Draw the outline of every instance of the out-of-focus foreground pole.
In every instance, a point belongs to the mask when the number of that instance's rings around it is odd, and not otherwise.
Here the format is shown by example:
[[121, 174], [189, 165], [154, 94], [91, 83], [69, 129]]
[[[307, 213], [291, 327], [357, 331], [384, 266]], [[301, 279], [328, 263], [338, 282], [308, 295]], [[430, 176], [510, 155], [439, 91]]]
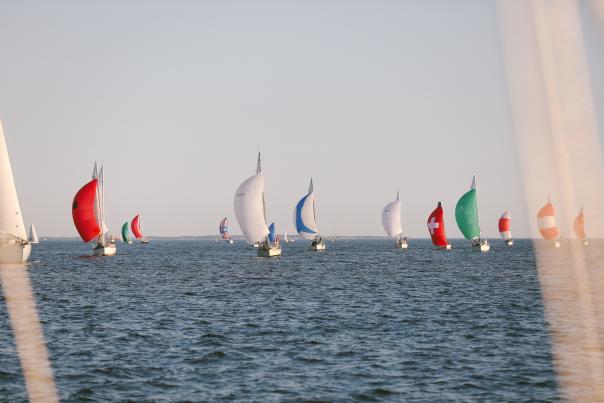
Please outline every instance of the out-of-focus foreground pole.
[[[538, 209], [546, 203], [549, 193], [557, 209], [557, 218], [563, 237], [570, 236], [571, 224], [581, 205], [585, 206], [587, 230], [591, 238], [602, 238], [604, 234], [604, 174], [601, 149], [578, 8], [575, 0], [497, 0], [504, 63], [529, 216], [534, 218]], [[604, 256], [576, 241], [563, 239], [561, 250], [552, 249], [548, 243], [534, 242], [544, 304], [550, 328], [556, 370], [564, 397], [574, 401], [604, 401], [604, 357], [602, 346], [604, 331]], [[537, 235], [535, 218], [532, 232]]]
[[28, 395], [30, 402], [50, 403], [59, 402], [44, 337], [38, 315], [27, 270], [24, 265], [0, 265], [0, 279], [20, 361]]

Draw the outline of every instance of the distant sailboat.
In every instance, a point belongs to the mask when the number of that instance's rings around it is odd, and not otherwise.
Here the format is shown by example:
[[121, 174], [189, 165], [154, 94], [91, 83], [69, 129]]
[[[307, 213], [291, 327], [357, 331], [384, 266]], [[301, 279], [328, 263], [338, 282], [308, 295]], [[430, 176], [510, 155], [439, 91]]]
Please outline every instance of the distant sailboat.
[[142, 244], [146, 244], [150, 241], [144, 237], [142, 232], [141, 225], [140, 220], [141, 222], [140, 215], [136, 215], [133, 219], [131, 223], [131, 228], [133, 235], [134, 233], [135, 238], [140, 240]]
[[39, 239], [34, 225], [33, 222], [30, 226], [29, 230], [28, 239], [31, 244], [37, 244], [39, 243]]
[[95, 163], [92, 180], [81, 188], [76, 194], [72, 206], [72, 214], [75, 226], [83, 241], [87, 243], [96, 238], [96, 244], [93, 250], [93, 254], [97, 256], [110, 256], [116, 254], [116, 246], [108, 238], [108, 230], [104, 222], [104, 190], [103, 167], [97, 172], [97, 164]]
[[555, 215], [555, 210], [554, 206], [551, 202], [551, 197], [548, 197], [548, 203], [541, 208], [538, 212], [537, 217], [537, 222], [539, 230], [543, 238], [551, 242], [555, 248], [560, 248], [560, 243], [559, 238], [560, 232], [556, 224]]
[[582, 241], [584, 245], [588, 245], [588, 241], [586, 239], [586, 235], [584, 227], [584, 215], [583, 208], [582, 206], [579, 213], [573, 222], [573, 226], [574, 232], [577, 238]]
[[31, 243], [28, 241], [18, 199], [4, 134], [1, 122], [0, 123], [0, 228], [0, 263], [22, 263], [28, 260], [31, 250]]
[[245, 239], [249, 244], [259, 244], [257, 251], [258, 255], [262, 257], [268, 257], [281, 255], [281, 248], [279, 244], [270, 242], [268, 238], [269, 231], [266, 219], [266, 208], [264, 198], [264, 178], [261, 167], [261, 158], [259, 153], [258, 158], [256, 174], [245, 180], [237, 189], [234, 198], [234, 208], [237, 220], [242, 231]]
[[310, 249], [315, 251], [324, 250], [326, 249], [326, 245], [323, 239], [319, 236], [316, 222], [315, 205], [315, 198], [312, 177], [311, 179], [308, 192], [297, 204], [295, 210], [295, 223], [298, 234], [304, 239], [312, 239]]
[[132, 240], [130, 237], [129, 228], [129, 224], [130, 223], [126, 222], [122, 225], [121, 233], [122, 237], [122, 241], [125, 243], [132, 244]]
[[442, 207], [441, 202], [438, 202], [436, 209], [429, 215], [427, 223], [428, 230], [430, 234], [432, 241], [433, 245], [440, 249], [451, 249], [451, 246], [448, 242], [446, 237], [444, 221], [444, 215]]
[[219, 226], [219, 231], [221, 236], [224, 241], [230, 244], [234, 243], [229, 232], [229, 223], [227, 217], [225, 217], [220, 221]]
[[458, 226], [465, 238], [472, 241], [472, 246], [475, 250], [479, 250], [482, 252], [486, 252], [490, 250], [490, 246], [487, 241], [481, 239], [481, 230], [480, 230], [476, 189], [476, 178], [474, 175], [471, 186], [471, 189], [460, 198], [456, 206], [455, 215]]
[[382, 212], [382, 223], [386, 233], [390, 237], [398, 238], [395, 244], [397, 248], [408, 249], [408, 244], [407, 239], [402, 237], [401, 210], [400, 195], [398, 191], [396, 199], [385, 206]]
[[511, 232], [511, 214], [510, 210], [506, 210], [502, 215], [499, 220], [498, 225], [500, 234], [506, 245], [512, 246], [514, 243]]

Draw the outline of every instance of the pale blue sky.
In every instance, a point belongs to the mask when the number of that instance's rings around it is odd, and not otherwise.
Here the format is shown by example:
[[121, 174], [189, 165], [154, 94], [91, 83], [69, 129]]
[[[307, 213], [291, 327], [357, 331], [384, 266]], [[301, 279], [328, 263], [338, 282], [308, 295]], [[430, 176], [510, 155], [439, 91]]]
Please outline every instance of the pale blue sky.
[[[495, 1], [432, 1], [147, 1], [4, 1], [0, 15], [0, 109], [26, 222], [34, 221], [42, 236], [75, 236], [70, 207], [75, 192], [89, 179], [95, 158], [106, 163], [106, 219], [113, 230], [140, 211], [147, 235], [204, 235], [216, 233], [219, 220], [227, 215], [238, 234], [231, 201], [238, 185], [255, 171], [256, 152], [263, 152], [270, 220], [276, 221], [278, 230], [294, 231], [292, 216], [295, 203], [305, 193], [311, 176], [315, 179], [319, 227], [324, 233], [381, 235], [380, 211], [400, 187], [406, 235], [426, 238], [425, 219], [439, 200], [443, 202], [449, 237], [460, 237], [452, 215], [456, 200], [470, 185], [472, 174], [477, 173], [483, 232], [489, 237], [498, 236], [497, 219], [505, 209], [512, 209], [516, 236], [529, 236], [504, 76]], [[585, 14], [591, 65], [603, 66], [602, 35]], [[596, 93], [598, 112], [602, 112], [603, 94]], [[604, 87], [601, 73], [593, 82]]]

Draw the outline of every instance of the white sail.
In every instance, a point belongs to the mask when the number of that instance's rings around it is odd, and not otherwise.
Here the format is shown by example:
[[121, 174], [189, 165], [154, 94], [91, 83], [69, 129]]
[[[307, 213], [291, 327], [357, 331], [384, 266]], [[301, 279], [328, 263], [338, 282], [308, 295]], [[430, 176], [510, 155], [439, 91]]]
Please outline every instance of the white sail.
[[402, 233], [401, 216], [401, 205], [398, 193], [396, 200], [390, 203], [385, 206], [382, 212], [382, 223], [386, 233], [390, 237], [399, 237]]
[[234, 208], [236, 217], [245, 239], [249, 244], [259, 243], [265, 240], [269, 232], [265, 218], [264, 203], [264, 179], [259, 162], [257, 174], [244, 181], [237, 189], [234, 199]]
[[30, 226], [29, 230], [29, 234], [28, 238], [30, 242], [30, 243], [35, 244], [39, 243], [39, 239], [34, 225], [33, 222]]
[[301, 199], [296, 206], [295, 213], [295, 223], [298, 234], [305, 239], [313, 239], [317, 236], [319, 231], [316, 223], [315, 208], [315, 199], [312, 178], [311, 180], [308, 194]]
[[0, 121], [0, 238], [17, 238], [26, 241], [27, 236], [18, 199], [9, 157], [2, 125]]

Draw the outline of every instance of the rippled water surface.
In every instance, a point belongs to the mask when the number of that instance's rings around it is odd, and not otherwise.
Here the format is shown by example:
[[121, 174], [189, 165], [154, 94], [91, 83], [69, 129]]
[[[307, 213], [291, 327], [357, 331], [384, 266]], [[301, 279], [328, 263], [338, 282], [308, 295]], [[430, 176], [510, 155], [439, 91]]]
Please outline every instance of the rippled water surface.
[[[240, 242], [233, 245], [206, 241], [157, 241], [146, 246], [118, 244], [118, 256], [107, 258], [87, 258], [89, 247], [73, 241], [47, 241], [34, 248], [29, 271], [60, 395], [63, 401], [315, 401], [447, 401], [451, 400], [486, 401], [557, 400], [558, 394], [531, 243], [520, 241], [511, 249], [496, 242], [488, 254], [472, 252], [466, 242], [455, 242], [453, 251], [432, 251], [427, 241], [411, 241], [409, 251], [394, 250], [389, 240], [328, 242], [327, 252], [311, 253], [303, 241], [285, 245], [283, 257], [268, 259], [257, 258], [253, 249]], [[27, 397], [3, 300], [0, 306], [0, 401], [20, 401]]]

